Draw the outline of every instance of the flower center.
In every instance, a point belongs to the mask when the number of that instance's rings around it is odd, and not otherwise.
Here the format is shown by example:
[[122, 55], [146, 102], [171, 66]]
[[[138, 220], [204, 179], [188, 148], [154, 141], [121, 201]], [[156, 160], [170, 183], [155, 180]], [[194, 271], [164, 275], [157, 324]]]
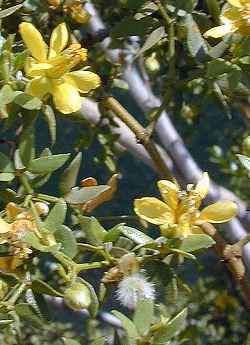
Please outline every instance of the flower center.
[[81, 62], [85, 61], [87, 57], [87, 50], [83, 48], [82, 49], [80, 44], [71, 44], [68, 48], [64, 50], [61, 54], [49, 60], [48, 63], [52, 65], [54, 67], [52, 67], [47, 71], [47, 75], [52, 78], [59, 78], [69, 71]]

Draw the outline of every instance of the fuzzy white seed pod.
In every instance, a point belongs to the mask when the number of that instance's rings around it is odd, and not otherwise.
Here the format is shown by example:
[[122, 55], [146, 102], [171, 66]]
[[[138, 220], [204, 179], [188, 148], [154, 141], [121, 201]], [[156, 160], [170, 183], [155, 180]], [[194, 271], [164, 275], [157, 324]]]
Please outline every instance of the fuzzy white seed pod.
[[147, 281], [146, 277], [141, 273], [136, 273], [129, 276], [124, 277], [121, 281], [118, 286], [118, 290], [117, 292], [118, 298], [122, 305], [130, 309], [134, 309], [135, 308], [139, 298], [143, 298], [153, 300], [155, 299], [155, 289], [152, 283]]
[[39, 215], [46, 216], [48, 215], [49, 211], [49, 207], [46, 203], [42, 202], [36, 202], [35, 205], [37, 210], [39, 214]]

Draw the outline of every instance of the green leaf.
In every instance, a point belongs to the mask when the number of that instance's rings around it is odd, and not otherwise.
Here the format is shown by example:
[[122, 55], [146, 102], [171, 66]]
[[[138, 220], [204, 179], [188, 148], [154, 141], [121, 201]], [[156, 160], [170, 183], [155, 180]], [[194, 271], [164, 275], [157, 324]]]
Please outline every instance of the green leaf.
[[20, 93], [15, 97], [14, 102], [23, 108], [29, 110], [37, 110], [41, 109], [42, 103], [40, 99], [36, 97], [34, 97], [23, 92], [21, 93]]
[[37, 279], [38, 280], [33, 280], [31, 285], [31, 289], [35, 292], [40, 294], [44, 294], [57, 297], [63, 297], [63, 294], [62, 294], [49, 285], [45, 282]]
[[70, 192], [73, 187], [76, 186], [77, 178], [81, 164], [82, 158], [82, 154], [83, 153], [79, 152], [76, 157], [75, 157], [67, 168], [66, 168], [61, 176], [59, 186], [60, 192], [64, 195], [69, 192]]
[[139, 51], [136, 56], [137, 57], [153, 47], [154, 46], [166, 35], [165, 30], [166, 29], [162, 26], [159, 27], [150, 33], [145, 42]]
[[132, 321], [124, 315], [118, 311], [114, 310], [112, 312], [121, 322], [123, 327], [126, 332], [130, 342], [131, 342], [130, 345], [135, 344], [136, 344], [136, 338], [138, 337], [138, 333], [136, 327]]
[[20, 139], [19, 149], [19, 153], [22, 163], [26, 166], [28, 166], [32, 159], [34, 159], [35, 155], [35, 135], [34, 124], [32, 120], [31, 125], [30, 125], [24, 129]]
[[59, 249], [59, 245], [47, 246], [43, 245], [40, 241], [38, 237], [33, 233], [29, 232], [30, 233], [26, 233], [22, 239], [22, 242], [24, 242], [28, 244], [32, 247], [42, 252], [53, 252]]
[[202, 249], [208, 248], [214, 245], [215, 243], [215, 241], [209, 236], [205, 234], [193, 234], [195, 235], [191, 235], [182, 240], [180, 245], [179, 248], [181, 250], [185, 252], [191, 252]]
[[18, 203], [18, 196], [16, 192], [11, 189], [7, 188], [3, 190], [0, 190], [0, 199], [6, 203], [6, 204], [10, 202], [13, 202]]
[[241, 163], [246, 169], [250, 171], [250, 158], [244, 155], [238, 154], [237, 155]]
[[15, 93], [9, 85], [5, 85], [1, 88], [0, 93], [0, 101], [1, 107], [10, 103], [14, 100], [15, 96]]
[[35, 310], [30, 304], [26, 303], [20, 303], [15, 306], [16, 313], [19, 315], [20, 318], [25, 320], [35, 327], [43, 328], [44, 327], [43, 322], [39, 317], [36, 312]]
[[15, 168], [13, 162], [4, 154], [0, 152], [0, 172], [3, 173], [10, 173], [15, 172]]
[[122, 224], [118, 224], [112, 228], [108, 230], [108, 231], [103, 240], [105, 242], [114, 242], [119, 238], [121, 231], [121, 226], [124, 226], [124, 223], [120, 223]]
[[208, 51], [208, 49], [204, 40], [200, 32], [199, 28], [197, 24], [194, 20], [191, 14], [188, 14], [186, 17], [187, 37], [187, 43], [189, 51], [192, 57], [194, 57], [200, 60], [200, 59], [204, 59]]
[[8, 182], [12, 181], [15, 177], [15, 175], [11, 173], [0, 173], [0, 181], [3, 182]]
[[60, 226], [64, 223], [66, 217], [67, 209], [67, 205], [64, 201], [60, 201], [56, 203], [52, 209], [44, 222], [44, 226], [49, 232], [53, 233], [58, 230]]
[[184, 257], [192, 260], [196, 260], [196, 257], [192, 254], [176, 248], [170, 248], [170, 250], [174, 253], [178, 254]]
[[95, 217], [81, 217], [81, 222], [80, 220], [81, 228], [86, 235], [86, 239], [87, 239], [89, 243], [97, 245], [98, 244], [102, 244], [104, 240], [108, 233], [102, 226]]
[[23, 6], [23, 4], [18, 4], [20, 5], [16, 5], [0, 11], [0, 19], [4, 18], [8, 16], [9, 16], [15, 12]]
[[97, 197], [102, 193], [109, 189], [110, 187], [106, 185], [99, 185], [97, 186], [89, 187], [85, 187], [78, 189], [74, 189], [64, 196], [65, 200], [70, 204], [81, 204], [86, 202]]
[[84, 279], [80, 277], [77, 277], [76, 280], [77, 281], [86, 285], [89, 289], [91, 296], [91, 304], [89, 308], [89, 311], [92, 318], [95, 318], [99, 308], [99, 303], [98, 298], [96, 294], [95, 290], [91, 284]]
[[63, 337], [62, 340], [63, 340], [63, 344], [66, 345], [79, 345], [81, 344], [77, 341], [73, 339]]
[[225, 39], [210, 49], [209, 50], [208, 55], [213, 58], [216, 59], [222, 56], [225, 52], [230, 46], [230, 42], [227, 40]]
[[0, 320], [0, 330], [4, 329], [5, 328], [14, 322], [14, 320], [13, 320], [3, 319], [5, 320]]
[[77, 243], [75, 238], [71, 229], [64, 225], [61, 225], [58, 230], [54, 234], [57, 241], [57, 242], [61, 244], [62, 246], [60, 250], [65, 254], [71, 258], [74, 258], [76, 255], [78, 251], [77, 247]]
[[182, 329], [183, 325], [184, 322], [187, 316], [187, 308], [185, 308], [174, 318], [154, 334], [154, 343], [158, 345], [165, 345], [167, 341], [174, 337], [176, 333]]
[[98, 338], [93, 341], [92, 341], [90, 345], [105, 345], [106, 344], [106, 340], [105, 337], [101, 337], [99, 338]]
[[29, 50], [27, 49], [15, 54], [13, 64], [14, 73], [13, 74], [23, 69], [29, 55]]
[[133, 241], [137, 244], [144, 244], [150, 242], [152, 243], [155, 240], [149, 236], [138, 230], [131, 227], [125, 226], [121, 226], [121, 232], [127, 237]]
[[250, 334], [248, 334], [247, 339], [245, 345], [250, 345]]
[[57, 155], [53, 155], [46, 157], [42, 157], [32, 160], [28, 166], [28, 170], [33, 173], [40, 174], [51, 173], [56, 170], [60, 168], [67, 160], [69, 158], [70, 154], [59, 154]]
[[137, 35], [138, 36], [142, 36], [146, 35], [149, 31], [159, 26], [159, 22], [154, 19], [151, 17], [146, 17], [139, 19], [141, 20], [136, 20], [134, 17], [130, 17], [122, 20], [122, 21], [115, 25], [115, 26], [111, 31], [111, 36], [114, 38], [120, 38]]
[[45, 105], [42, 110], [45, 116], [45, 118], [48, 124], [51, 140], [53, 146], [56, 140], [56, 119], [54, 111], [52, 107], [48, 105]]
[[152, 300], [153, 299], [150, 299], [140, 298], [136, 306], [136, 308], [133, 319], [134, 324], [136, 328], [141, 336], [144, 336], [149, 332], [151, 324], [153, 320], [154, 312], [154, 304]]
[[127, 2], [125, 4], [126, 7], [132, 9], [136, 9], [143, 5], [147, 0], [127, 0]]
[[207, 77], [213, 79], [217, 79], [219, 80], [221, 75], [226, 74], [227, 79], [228, 81], [228, 85], [230, 89], [236, 89], [241, 80], [242, 72], [240, 68], [240, 67], [235, 64], [230, 63], [230, 62], [220, 58], [217, 59], [212, 61], [208, 63], [207, 68]]

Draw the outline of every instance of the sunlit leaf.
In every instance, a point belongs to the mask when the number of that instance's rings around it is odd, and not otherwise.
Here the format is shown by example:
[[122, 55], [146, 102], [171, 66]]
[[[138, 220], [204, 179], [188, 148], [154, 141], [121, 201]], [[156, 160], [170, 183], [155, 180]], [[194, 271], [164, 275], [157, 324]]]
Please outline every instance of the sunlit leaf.
[[42, 157], [32, 160], [28, 166], [29, 171], [37, 174], [41, 174], [50, 173], [58, 169], [66, 162], [70, 155], [71, 154], [57, 154], [59, 155], [54, 155], [46, 157]]
[[69, 257], [72, 258], [76, 256], [78, 250], [77, 247], [77, 243], [75, 238], [71, 229], [64, 225], [61, 225], [58, 230], [54, 234], [57, 241], [57, 242], [61, 244], [61, 248], [60, 250]]

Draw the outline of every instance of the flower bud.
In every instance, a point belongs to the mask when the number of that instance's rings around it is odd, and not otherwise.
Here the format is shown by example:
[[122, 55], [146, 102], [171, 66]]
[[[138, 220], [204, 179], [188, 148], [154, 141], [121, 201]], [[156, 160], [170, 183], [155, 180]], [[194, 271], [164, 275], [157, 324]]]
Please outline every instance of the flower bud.
[[91, 15], [86, 10], [81, 7], [81, 9], [78, 5], [78, 7], [72, 8], [71, 11], [71, 15], [72, 19], [73, 19], [78, 23], [83, 24], [87, 24], [89, 21], [91, 17]]
[[186, 119], [187, 120], [192, 120], [197, 114], [197, 109], [196, 111], [195, 107], [189, 105], [184, 103], [182, 106], [181, 111], [181, 113], [182, 117]]
[[152, 55], [145, 60], [145, 65], [146, 69], [149, 74], [155, 74], [159, 72], [160, 70], [160, 64], [158, 60], [157, 61], [156, 57], [154, 53]]
[[61, 0], [47, 0], [47, 3], [51, 6], [55, 7], [56, 9], [59, 5], [60, 7], [61, 1]]
[[243, 153], [249, 156], [250, 156], [250, 136], [249, 136], [245, 138], [242, 143], [242, 147]]
[[42, 202], [36, 202], [35, 205], [37, 210], [39, 214], [39, 215], [46, 216], [48, 215], [49, 211], [49, 207], [46, 203]]
[[89, 288], [85, 285], [81, 283], [74, 283], [67, 289], [66, 290], [64, 296], [64, 301], [67, 306], [72, 309], [76, 311], [83, 310], [81, 309], [86, 309], [90, 306], [91, 302], [91, 296]]

